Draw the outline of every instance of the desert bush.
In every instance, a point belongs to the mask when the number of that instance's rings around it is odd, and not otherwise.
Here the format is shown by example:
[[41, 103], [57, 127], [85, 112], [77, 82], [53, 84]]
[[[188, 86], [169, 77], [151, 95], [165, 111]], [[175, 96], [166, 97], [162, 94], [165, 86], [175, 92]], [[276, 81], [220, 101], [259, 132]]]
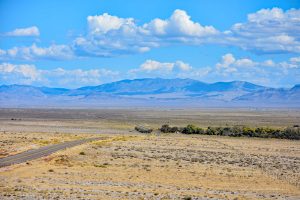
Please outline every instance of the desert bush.
[[137, 126], [136, 125], [135, 130], [141, 133], [150, 133], [154, 130], [153, 129], [142, 126]]
[[179, 131], [179, 128], [177, 127], [170, 127], [169, 125], [165, 124], [166, 125], [162, 125], [162, 127], [160, 129], [161, 132], [166, 133], [175, 133]]
[[244, 127], [243, 126], [241, 135], [252, 137], [255, 137], [255, 129], [253, 129], [248, 127]]
[[171, 128], [169, 125], [166, 124], [162, 125], [162, 127], [160, 129], [161, 132], [165, 133], [169, 133]]
[[170, 132], [173, 133], [179, 132], [180, 128], [179, 128], [175, 126], [176, 127], [171, 127]]
[[188, 125], [185, 127], [183, 129], [182, 133], [187, 134], [195, 134], [197, 129], [198, 128], [194, 125], [190, 125], [192, 124]]
[[300, 140], [300, 127], [287, 127], [287, 128], [283, 130], [280, 136], [281, 138], [292, 139]]
[[209, 135], [215, 135], [216, 131], [217, 130], [213, 127], [208, 127], [206, 131], [206, 134]]
[[164, 133], [171, 133], [182, 132], [183, 128], [175, 127], [177, 126], [171, 127], [169, 125], [165, 124], [163, 125], [162, 126], [159, 130]]
[[194, 134], [217, 135], [224, 136], [239, 137], [243, 136], [248, 137], [273, 138], [289, 139], [293, 139], [300, 140], [300, 127], [295, 126], [286, 128], [281, 130], [282, 129], [278, 129], [267, 127], [262, 127], [252, 128], [244, 126], [239, 126], [213, 127], [209, 127], [205, 130], [201, 128], [191, 124], [190, 124], [185, 127], [181, 128], [175, 127], [171, 127], [168, 125], [164, 125], [160, 128], [161, 132], [167, 133], [171, 133], [178, 132], [185, 134]]
[[204, 134], [205, 132], [202, 128], [196, 127], [198, 126], [192, 125], [190, 124], [183, 128], [182, 133], [187, 134]]

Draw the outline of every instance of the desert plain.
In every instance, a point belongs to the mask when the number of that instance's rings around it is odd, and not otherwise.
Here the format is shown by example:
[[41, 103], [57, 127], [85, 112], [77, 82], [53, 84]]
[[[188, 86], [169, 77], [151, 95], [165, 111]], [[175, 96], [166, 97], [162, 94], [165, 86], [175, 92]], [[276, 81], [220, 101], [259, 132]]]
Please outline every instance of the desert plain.
[[[76, 109], [0, 109], [0, 158], [48, 145], [86, 138], [103, 137], [103, 139], [58, 151], [50, 155], [23, 163], [0, 168], [0, 199], [295, 199], [300, 199], [300, 142], [296, 140], [218, 136], [171, 134], [162, 134], [157, 129], [163, 124], [182, 126], [193, 124], [204, 128], [208, 126], [220, 126], [243, 125], [254, 127], [262, 126], [279, 128], [300, 124], [300, 110], [288, 109], [188, 109], [124, 109], [109, 108], [96, 110]], [[137, 125], [144, 125], [154, 128], [153, 133], [149, 134], [138, 133], [133, 129]]]

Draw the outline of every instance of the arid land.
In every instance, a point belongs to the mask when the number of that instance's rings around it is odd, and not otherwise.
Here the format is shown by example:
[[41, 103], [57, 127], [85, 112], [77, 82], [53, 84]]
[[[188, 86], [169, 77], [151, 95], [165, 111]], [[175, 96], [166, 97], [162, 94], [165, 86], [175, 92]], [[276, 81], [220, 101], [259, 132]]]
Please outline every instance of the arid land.
[[166, 123], [171, 125], [182, 126], [189, 124], [194, 124], [201, 127], [213, 126], [238, 125], [276, 127], [278, 128], [300, 124], [300, 110], [200, 109], [193, 110], [129, 109], [104, 109], [94, 110], [54, 109], [50, 110], [36, 109], [0, 109], [0, 158], [43, 146], [85, 138], [106, 136], [107, 139], [88, 143], [57, 152], [49, 156], [21, 164], [0, 168], [0, 199], [185, 199], [300, 199], [300, 142], [295, 140], [248, 138], [238, 138], [215, 136], [171, 134], [162, 134], [155, 130], [153, 134], [142, 134], [134, 131], [134, 126], [139, 124], [157, 128]]

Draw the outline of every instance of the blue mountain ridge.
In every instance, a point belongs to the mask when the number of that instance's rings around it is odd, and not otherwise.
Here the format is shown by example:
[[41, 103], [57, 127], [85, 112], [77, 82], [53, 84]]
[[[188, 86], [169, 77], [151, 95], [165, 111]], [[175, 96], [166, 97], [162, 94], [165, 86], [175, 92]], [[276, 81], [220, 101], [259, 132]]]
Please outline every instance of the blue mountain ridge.
[[157, 103], [171, 101], [175, 106], [177, 101], [181, 105], [191, 101], [191, 104], [211, 105], [218, 101], [218, 105], [225, 103], [229, 105], [265, 105], [274, 103], [275, 107], [283, 105], [300, 105], [300, 84], [288, 89], [286, 88], [272, 88], [254, 84], [249, 82], [241, 81], [206, 83], [197, 80], [189, 79], [180, 79], [144, 78], [146, 79], [123, 80], [96, 86], [88, 86], [75, 89], [40, 87], [25, 85], [4, 85], [0, 86], [0, 107], [13, 106], [43, 105], [64, 106], [69, 103], [71, 105], [95, 105], [116, 104], [120, 103], [125, 105], [130, 102], [139, 102], [139, 106], [150, 102], [154, 105]]

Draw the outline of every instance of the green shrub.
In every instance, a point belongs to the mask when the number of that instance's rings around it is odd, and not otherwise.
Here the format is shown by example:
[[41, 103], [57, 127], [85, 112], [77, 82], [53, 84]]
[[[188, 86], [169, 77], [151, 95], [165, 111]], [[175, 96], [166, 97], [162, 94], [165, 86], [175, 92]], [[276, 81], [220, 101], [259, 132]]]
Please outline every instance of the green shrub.
[[152, 129], [147, 127], [141, 126], [137, 126], [136, 125], [135, 130], [141, 133], [150, 133], [154, 130]]
[[170, 127], [169, 125], [165, 124], [163, 125], [162, 126], [160, 129], [161, 132], [165, 133], [169, 133], [171, 128]]
[[187, 134], [195, 134], [196, 130], [197, 127], [194, 125], [186, 125], [188, 126], [184, 127], [182, 133]]
[[177, 127], [171, 127], [170, 132], [173, 133], [179, 132], [179, 128]]
[[282, 132], [281, 136], [282, 138], [293, 139], [300, 140], [300, 127], [289, 127], [285, 129]]
[[194, 125], [187, 125], [187, 126], [183, 128], [182, 133], [187, 134], [205, 134], [205, 131], [201, 128], [198, 127]]
[[282, 130], [268, 127], [262, 127], [252, 128], [244, 126], [239, 126], [213, 127], [209, 127], [205, 130], [201, 128], [191, 124], [190, 124], [185, 127], [181, 128], [175, 127], [171, 127], [168, 125], [164, 125], [160, 128], [161, 132], [167, 133], [171, 133], [178, 132], [185, 134], [195, 134], [216, 135], [236, 137], [240, 137], [242, 136], [249, 137], [272, 138], [291, 139], [300, 140], [300, 127], [296, 126], [286, 128]]
[[208, 127], [206, 131], [206, 134], [209, 135], [215, 135], [216, 131], [216, 129], [212, 127]]
[[181, 128], [175, 127], [177, 126], [173, 127], [168, 126], [170, 125], [165, 124], [163, 125], [162, 126], [159, 130], [164, 133], [172, 133], [181, 132]]

